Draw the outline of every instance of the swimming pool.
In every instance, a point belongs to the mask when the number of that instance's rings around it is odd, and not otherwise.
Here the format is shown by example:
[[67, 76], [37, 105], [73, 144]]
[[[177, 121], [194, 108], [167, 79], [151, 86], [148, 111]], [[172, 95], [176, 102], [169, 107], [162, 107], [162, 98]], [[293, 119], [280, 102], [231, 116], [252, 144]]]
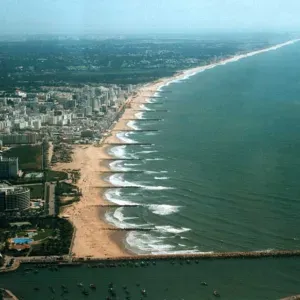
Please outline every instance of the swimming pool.
[[28, 244], [32, 242], [33, 240], [30, 238], [23, 237], [21, 238], [14, 238], [13, 241], [15, 244]]

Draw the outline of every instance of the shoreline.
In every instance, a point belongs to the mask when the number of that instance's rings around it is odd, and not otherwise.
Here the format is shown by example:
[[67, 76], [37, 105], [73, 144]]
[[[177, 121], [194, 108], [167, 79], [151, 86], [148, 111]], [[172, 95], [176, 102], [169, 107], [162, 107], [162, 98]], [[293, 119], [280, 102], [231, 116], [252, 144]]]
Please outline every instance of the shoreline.
[[104, 160], [115, 159], [109, 152], [110, 146], [106, 144], [125, 142], [118, 138], [118, 130], [122, 131], [131, 128], [127, 124], [129, 119], [133, 121], [138, 118], [136, 109], [141, 109], [140, 106], [147, 103], [147, 99], [152, 97], [164, 87], [172, 83], [184, 80], [203, 71], [248, 57], [258, 54], [273, 50], [295, 43], [298, 39], [263, 49], [237, 55], [214, 63], [177, 72], [174, 76], [160, 79], [142, 86], [136, 91], [136, 95], [129, 98], [124, 105], [125, 109], [118, 119], [118, 121], [112, 125], [109, 131], [111, 134], [103, 139], [99, 147], [91, 145], [86, 146], [74, 146], [73, 162], [65, 164], [61, 163], [54, 167], [54, 170], [61, 170], [65, 168], [81, 169], [81, 177], [77, 185], [82, 191], [83, 195], [80, 201], [67, 208], [63, 213], [70, 216], [70, 220], [76, 230], [73, 247], [71, 251], [75, 257], [97, 257], [110, 258], [127, 257], [132, 255], [123, 242], [123, 232], [118, 235], [103, 229], [112, 228], [116, 228], [105, 220], [105, 211], [102, 210], [102, 216], [100, 219], [96, 206], [112, 203], [107, 200], [105, 196], [105, 192], [99, 191], [104, 187], [106, 182], [101, 178], [108, 175], [104, 173], [103, 166], [104, 165], [105, 170], [110, 170], [109, 161]]

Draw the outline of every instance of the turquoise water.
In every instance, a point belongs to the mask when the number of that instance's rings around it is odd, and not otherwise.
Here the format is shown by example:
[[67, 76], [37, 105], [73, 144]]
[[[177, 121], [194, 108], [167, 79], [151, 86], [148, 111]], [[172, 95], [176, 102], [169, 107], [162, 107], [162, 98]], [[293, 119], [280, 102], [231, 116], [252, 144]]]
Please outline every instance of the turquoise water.
[[142, 170], [147, 172], [141, 174], [116, 174], [109, 178], [113, 184], [134, 185], [140, 188], [109, 190], [106, 195], [108, 199], [117, 203], [142, 204], [137, 208], [120, 208], [107, 214], [107, 219], [118, 226], [126, 227], [135, 226], [145, 226], [155, 228], [153, 232], [132, 232], [127, 237], [126, 246], [137, 253], [173, 253], [245, 250], [282, 249], [295, 249], [300, 247], [300, 221], [298, 214], [300, 207], [300, 187], [299, 183], [300, 173], [300, 121], [300, 44], [299, 43], [219, 66], [163, 88], [159, 99], [151, 99], [151, 103], [144, 105], [149, 109], [167, 109], [168, 112], [147, 111], [143, 113], [142, 118], [163, 118], [163, 121], [136, 121], [130, 126], [147, 129], [158, 129], [158, 132], [129, 133], [121, 134], [121, 138], [141, 142], [150, 142], [152, 146], [135, 146], [117, 147], [111, 150], [118, 157], [136, 157], [142, 160], [116, 162], [112, 168], [124, 170]]
[[30, 238], [23, 237], [21, 238], [14, 238], [13, 241], [15, 244], [27, 244], [32, 242], [33, 240]]

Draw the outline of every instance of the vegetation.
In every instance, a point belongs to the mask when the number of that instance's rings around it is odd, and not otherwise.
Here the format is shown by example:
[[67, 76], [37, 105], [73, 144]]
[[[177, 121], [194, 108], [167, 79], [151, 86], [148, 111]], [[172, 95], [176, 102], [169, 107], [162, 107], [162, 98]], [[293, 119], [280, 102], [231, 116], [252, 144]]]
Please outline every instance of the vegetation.
[[47, 170], [46, 173], [46, 181], [59, 181], [68, 179], [68, 174], [64, 172], [51, 170]]
[[56, 186], [56, 187], [55, 191], [56, 195], [61, 196], [59, 195], [74, 193], [74, 191], [78, 191], [77, 187], [71, 184], [70, 184], [63, 182], [58, 182]]
[[36, 185], [31, 185], [26, 187], [30, 189], [30, 195], [31, 199], [39, 199], [44, 197], [43, 192], [44, 194], [44, 189], [43, 184], [34, 184]]
[[78, 196], [76, 196], [72, 198], [64, 201], [62, 201], [62, 197], [60, 197], [60, 199], [59, 203], [60, 207], [66, 206], [80, 201], [80, 197]]
[[31, 251], [30, 256], [51, 255], [61, 255], [68, 254], [71, 243], [73, 232], [73, 228], [71, 224], [67, 220], [63, 219], [56, 218], [54, 222], [51, 224], [53, 229], [56, 233], [56, 236], [45, 240], [41, 243], [33, 246]]
[[30, 254], [31, 256], [58, 255], [68, 254], [72, 238], [73, 232], [73, 227], [68, 220], [54, 217], [36, 218], [26, 218], [26, 220], [18, 220], [18, 222], [26, 221], [31, 223], [31, 225], [25, 225], [22, 229], [18, 228], [11, 228], [8, 224], [12, 221], [4, 217], [0, 219], [0, 245], [2, 245], [2, 251], [6, 254], [14, 255], [15, 256], [26, 255], [28, 250], [23, 250], [22, 252], [9, 250], [8, 246], [7, 239], [12, 238], [24, 233], [24, 230], [34, 228], [38, 230], [38, 235], [32, 238], [36, 241], [40, 240], [41, 242], [37, 244], [32, 246]]
[[19, 168], [23, 170], [23, 171], [42, 170], [42, 149], [40, 145], [20, 145], [22, 146], [17, 146], [13, 147], [7, 151], [6, 150], [3, 154], [4, 157], [18, 157], [19, 159]]
[[72, 146], [62, 143], [58, 143], [60, 144], [55, 144], [53, 148], [53, 154], [51, 162], [51, 164], [54, 164], [58, 162], [71, 162], [72, 160], [72, 156], [73, 152], [72, 150]]
[[[98, 83], [134, 84], [152, 81], [162, 77], [169, 76], [180, 70], [205, 64], [213, 59], [231, 55], [239, 51], [249, 51], [270, 45], [270, 37], [259, 36], [255, 37], [236, 36], [232, 40], [232, 34], [229, 38], [225, 35], [208, 37], [188, 36], [164, 39], [156, 37], [154, 43], [151, 38], [145, 39], [138, 38], [122, 39], [89, 40], [85, 39], [75, 40], [70, 39], [66, 40], [53, 39], [16, 41], [10, 42], [0, 42], [0, 52], [2, 56], [0, 63], [0, 90], [13, 91], [17, 86], [28, 91], [39, 91], [42, 85], [60, 86], [65, 85], [82, 86], [83, 84]], [[274, 37], [274, 43], [278, 41], [279, 37]]]

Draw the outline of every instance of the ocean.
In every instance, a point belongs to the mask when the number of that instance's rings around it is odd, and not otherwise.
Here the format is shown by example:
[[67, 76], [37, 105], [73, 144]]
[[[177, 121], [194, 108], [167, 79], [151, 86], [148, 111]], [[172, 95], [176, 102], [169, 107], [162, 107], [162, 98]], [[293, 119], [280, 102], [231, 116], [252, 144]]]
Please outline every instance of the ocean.
[[[114, 174], [107, 179], [113, 184], [132, 188], [108, 190], [105, 195], [109, 201], [119, 204], [140, 205], [108, 211], [106, 220], [119, 227], [130, 227], [153, 228], [150, 232], [141, 231], [131, 232], [126, 237], [125, 246], [133, 252], [158, 254], [173, 253], [190, 253], [220, 251], [251, 251], [275, 249], [297, 249], [300, 245], [300, 220], [298, 216], [300, 188], [299, 182], [300, 174], [300, 121], [300, 42], [280, 48], [243, 58], [237, 57], [226, 63], [164, 86], [154, 95], [162, 98], [152, 98], [140, 108], [145, 111], [137, 113], [137, 117], [144, 120], [131, 121], [128, 125], [135, 129], [158, 130], [151, 132], [118, 132], [119, 139], [127, 143], [150, 143], [150, 145], [130, 145], [113, 147], [109, 152], [119, 159], [111, 164], [112, 170], [129, 171], [143, 171], [143, 173], [126, 173]], [[146, 121], [154, 118], [160, 121]], [[134, 160], [121, 160], [129, 157]]]
[[[105, 178], [114, 185], [127, 186], [126, 189], [108, 189], [104, 195], [113, 203], [135, 206], [109, 210], [106, 214], [106, 220], [119, 227], [153, 228], [153, 231], [134, 231], [127, 234], [123, 244], [135, 253], [191, 253], [221, 251], [251, 251], [277, 249], [299, 249], [300, 241], [299, 195], [300, 161], [300, 42], [279, 49], [258, 54], [217, 66], [163, 87], [156, 95], [162, 97], [150, 99], [142, 108], [146, 111], [137, 113], [137, 117], [144, 120], [131, 121], [128, 125], [135, 129], [150, 129], [158, 131], [118, 133], [118, 137], [125, 142], [149, 143], [149, 145], [114, 146], [109, 153], [121, 159], [110, 164], [112, 169], [123, 171], [144, 171], [140, 173], [117, 173]], [[0, 286], [10, 289], [19, 297], [26, 299], [120, 299], [181, 300], [216, 299], [212, 292], [217, 289], [222, 299], [235, 300], [275, 299], [300, 293], [300, 258], [263, 258], [259, 259], [213, 259], [190, 261], [177, 260], [132, 264], [118, 263], [118, 267], [93, 268], [88, 265], [61, 268], [57, 271], [42, 268], [38, 273], [26, 272], [27, 265], [22, 266], [15, 272], [0, 275]], [[79, 282], [90, 292], [88, 296], [83, 295]], [[114, 284], [115, 298], [109, 291], [109, 282]], [[62, 295], [61, 285], [68, 287], [68, 293]], [[89, 290], [90, 283], [96, 284], [96, 290]], [[142, 289], [147, 290], [147, 298], [140, 293]], [[158, 121], [148, 121], [144, 119], [161, 119]], [[200, 284], [206, 282], [207, 286]]]

